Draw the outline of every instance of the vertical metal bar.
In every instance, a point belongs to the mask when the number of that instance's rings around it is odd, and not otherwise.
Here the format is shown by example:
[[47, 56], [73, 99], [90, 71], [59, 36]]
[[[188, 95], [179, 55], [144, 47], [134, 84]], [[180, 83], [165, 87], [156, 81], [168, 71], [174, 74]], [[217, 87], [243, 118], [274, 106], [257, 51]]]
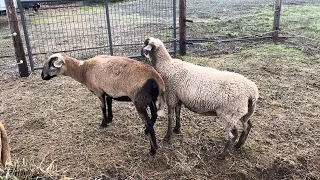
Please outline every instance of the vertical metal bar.
[[274, 17], [273, 32], [274, 30], [273, 35], [273, 40], [277, 40], [278, 38], [279, 30], [280, 22], [280, 18], [281, 6], [282, 0], [277, 0], [275, 1], [274, 12]]
[[176, 0], [173, 0], [173, 32], [174, 46], [174, 53], [175, 55], [177, 51], [177, 47], [176, 34]]
[[30, 66], [32, 73], [34, 70], [34, 63], [33, 59], [31, 46], [30, 43], [29, 35], [27, 29], [25, 17], [24, 10], [24, 8], [23, 8], [20, 0], [17, 0], [19, 10], [22, 24], [23, 28], [24, 36], [26, 43], [26, 44], [28, 55]]
[[109, 44], [110, 54], [112, 57], [113, 53], [113, 49], [112, 40], [111, 28], [110, 24], [109, 9], [109, 0], [105, 0], [106, 16], [107, 24], [108, 36]]

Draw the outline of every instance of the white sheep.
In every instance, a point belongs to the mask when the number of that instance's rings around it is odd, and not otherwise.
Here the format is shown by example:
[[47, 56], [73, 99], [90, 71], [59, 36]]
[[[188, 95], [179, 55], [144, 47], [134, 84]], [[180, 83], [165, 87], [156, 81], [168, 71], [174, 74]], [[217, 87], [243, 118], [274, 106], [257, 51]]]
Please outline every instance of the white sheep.
[[[169, 141], [172, 134], [172, 122], [175, 112], [176, 118], [176, 123], [173, 132], [180, 133], [180, 112], [182, 104], [191, 111], [201, 114], [211, 116], [217, 116], [225, 125], [225, 129], [228, 134], [228, 141], [223, 151], [219, 153], [218, 158], [225, 158], [231, 147], [240, 148], [245, 142], [253, 123], [248, 119], [254, 112], [257, 101], [259, 97], [258, 89], [255, 83], [249, 80], [244, 76], [234, 72], [222, 71], [208, 67], [204, 67], [185, 62], [179, 59], [175, 59], [171, 58], [162, 41], [156, 38], [150, 37], [144, 41], [144, 46], [141, 50], [141, 55], [148, 58], [157, 71], [161, 74], [166, 86], [166, 100], [168, 107], [168, 127], [165, 140]], [[238, 133], [235, 124], [240, 118], [244, 129], [239, 139], [238, 143], [234, 146]]]
[[[133, 60], [126, 57], [100, 55], [84, 61], [80, 61], [74, 58], [57, 53], [50, 56], [44, 64], [41, 76], [43, 80], [49, 80], [58, 75], [64, 75], [72, 78], [83, 84], [100, 99], [102, 114], [102, 123], [101, 125], [105, 127], [112, 120], [111, 100], [114, 99], [122, 101], [132, 101], [134, 104], [138, 112], [146, 127], [145, 132], [150, 135], [150, 142], [151, 148], [150, 152], [152, 155], [156, 153], [157, 146], [155, 134], [153, 127], [157, 117], [156, 115], [163, 116], [164, 112], [165, 100], [164, 94], [165, 90], [165, 85], [159, 73], [151, 66], [144, 63]], [[149, 105], [152, 116], [150, 120], [146, 109]], [[159, 109], [157, 113], [155, 102], [159, 97]], [[108, 107], [108, 118], [106, 115], [106, 109], [105, 98], [107, 98]]]

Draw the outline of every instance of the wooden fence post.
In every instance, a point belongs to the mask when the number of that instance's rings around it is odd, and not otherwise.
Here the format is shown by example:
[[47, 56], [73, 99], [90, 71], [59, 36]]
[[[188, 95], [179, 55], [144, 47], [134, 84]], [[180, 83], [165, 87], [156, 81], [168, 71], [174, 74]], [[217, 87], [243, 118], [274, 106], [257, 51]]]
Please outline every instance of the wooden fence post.
[[274, 17], [273, 32], [274, 30], [273, 35], [273, 39], [275, 42], [278, 38], [280, 22], [280, 16], [281, 8], [282, 0], [275, 0], [274, 13]]
[[13, 41], [16, 58], [17, 64], [19, 69], [19, 73], [21, 77], [25, 77], [29, 76], [28, 66], [26, 60], [25, 54], [21, 37], [19, 29], [18, 24], [16, 9], [14, 5], [13, 0], [5, 0], [6, 9], [6, 13], [8, 18], [9, 26], [10, 24], [11, 36]]
[[181, 55], [185, 55], [186, 53], [186, 0], [179, 0], [179, 37], [179, 44], [180, 48], [179, 53]]

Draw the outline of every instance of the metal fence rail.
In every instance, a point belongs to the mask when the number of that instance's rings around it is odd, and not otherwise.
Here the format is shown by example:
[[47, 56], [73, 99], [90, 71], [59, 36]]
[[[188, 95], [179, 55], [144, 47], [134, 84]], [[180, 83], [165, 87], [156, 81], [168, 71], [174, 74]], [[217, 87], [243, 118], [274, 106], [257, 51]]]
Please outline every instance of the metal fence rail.
[[[175, 21], [172, 17], [175, 12], [174, 5], [171, 0], [143, 0], [127, 1], [120, 3], [110, 3], [106, 0], [104, 4], [87, 5], [82, 1], [71, 0], [67, 1], [54, 0], [52, 1], [35, 1], [40, 4], [40, 8], [37, 13], [30, 9], [26, 11], [20, 6], [21, 15], [21, 19], [24, 26], [25, 34], [28, 34], [25, 39], [30, 55], [29, 57], [36, 66], [31, 68], [37, 70], [49, 53], [62, 52], [77, 58], [84, 58], [91, 57], [98, 54], [111, 54], [121, 56], [134, 56], [139, 55], [141, 46], [145, 38], [149, 36], [154, 36], [162, 39], [168, 42], [173, 41], [175, 37], [174, 28]], [[169, 43], [168, 48], [175, 50], [174, 43]]]

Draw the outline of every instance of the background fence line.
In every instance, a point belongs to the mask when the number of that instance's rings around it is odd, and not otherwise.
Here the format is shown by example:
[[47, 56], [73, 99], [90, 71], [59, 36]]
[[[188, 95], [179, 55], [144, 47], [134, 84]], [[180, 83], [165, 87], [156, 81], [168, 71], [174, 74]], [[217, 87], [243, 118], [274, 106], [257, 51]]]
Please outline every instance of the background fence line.
[[[40, 8], [36, 11], [32, 8], [26, 9], [19, 2], [20, 8], [19, 25], [25, 45], [24, 50], [31, 60], [30, 65], [32, 69], [39, 69], [46, 56], [51, 53], [62, 52], [77, 58], [85, 58], [100, 54], [111, 54], [123, 56], [136, 57], [140, 55], [139, 49], [144, 39], [149, 36], [153, 36], [165, 41], [168, 48], [172, 54], [183, 49], [183, 44], [188, 45], [187, 51], [198, 47], [194, 45], [209, 46], [213, 43], [222, 43], [236, 41], [271, 38], [276, 30], [274, 26], [275, 2], [281, 2], [279, 27], [279, 36], [287, 38], [295, 38], [288, 41], [294, 44], [308, 44], [309, 51], [317, 52], [317, 46], [320, 40], [320, 2], [316, 0], [267, 0], [263, 1], [257, 0], [182, 0], [178, 1], [174, 0], [136, 0], [105, 4], [108, 0], [101, 3], [87, 4], [87, 0], [44, 0], [40, 1], [32, 0], [40, 4]], [[0, 19], [0, 63], [4, 58], [6, 63], [15, 56], [9, 29], [6, 23], [6, 16], [2, 15]], [[181, 13], [181, 2], [185, 2], [185, 17], [177, 23], [180, 17], [176, 15]], [[184, 40], [183, 36], [183, 31], [186, 31]], [[180, 47], [175, 43], [180, 41]], [[176, 38], [179, 32], [180, 37]]]

